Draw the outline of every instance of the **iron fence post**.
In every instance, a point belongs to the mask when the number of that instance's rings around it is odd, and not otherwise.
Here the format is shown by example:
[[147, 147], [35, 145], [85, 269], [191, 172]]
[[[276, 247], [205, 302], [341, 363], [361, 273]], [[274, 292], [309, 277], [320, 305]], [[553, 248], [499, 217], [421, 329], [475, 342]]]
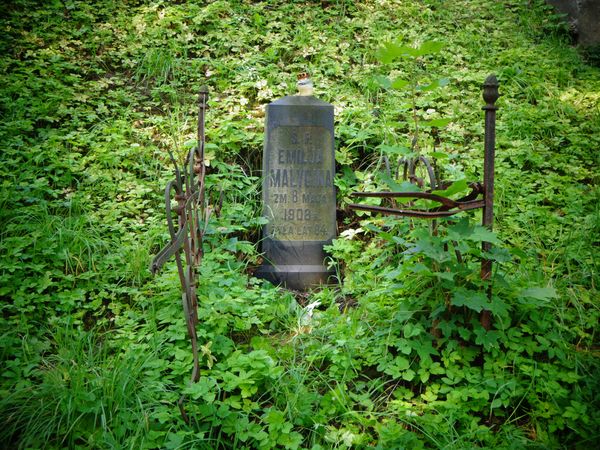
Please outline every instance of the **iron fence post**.
[[[485, 112], [484, 166], [483, 187], [484, 204], [482, 214], [482, 225], [491, 230], [493, 229], [494, 211], [494, 171], [495, 149], [495, 130], [496, 114], [497, 108], [495, 104], [499, 97], [499, 84], [495, 75], [491, 75], [486, 78], [483, 87], [483, 98], [486, 104], [483, 108]], [[481, 264], [481, 280], [490, 280], [492, 272], [492, 260], [484, 258]], [[481, 312], [480, 321], [483, 327], [488, 331], [491, 326], [491, 316], [490, 311], [485, 310]], [[482, 242], [482, 250], [485, 254], [491, 250], [491, 242]], [[492, 296], [492, 287], [490, 283], [488, 287], [488, 295], [491, 302]]]

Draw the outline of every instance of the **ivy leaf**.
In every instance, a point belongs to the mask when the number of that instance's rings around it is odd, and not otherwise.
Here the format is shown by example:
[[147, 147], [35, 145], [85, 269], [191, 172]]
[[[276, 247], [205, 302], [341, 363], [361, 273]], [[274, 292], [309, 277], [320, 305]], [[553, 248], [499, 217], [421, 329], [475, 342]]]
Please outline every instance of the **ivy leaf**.
[[514, 247], [509, 250], [511, 255], [521, 259], [527, 259], [527, 254], [521, 249], [517, 247]]
[[456, 241], [465, 240], [476, 242], [489, 242], [493, 244], [501, 244], [501, 241], [497, 238], [496, 234], [485, 227], [480, 225], [470, 226], [468, 218], [464, 218], [448, 229], [448, 238]]
[[236, 237], [234, 237], [229, 239], [223, 248], [226, 250], [233, 252], [234, 252], [237, 250], [238, 238]]
[[439, 152], [431, 152], [430, 155], [432, 158], [439, 159], [446, 159], [449, 157], [447, 153]]
[[410, 361], [406, 358], [400, 356], [396, 356], [394, 359], [393, 363], [396, 368], [401, 371], [406, 370], [410, 367]]
[[375, 56], [378, 60], [384, 64], [388, 64], [401, 57], [403, 58], [420, 56], [418, 50], [410, 47], [398, 45], [397, 43], [387, 42], [384, 46], [377, 51]]
[[373, 77], [373, 80], [380, 86], [385, 89], [388, 89], [393, 86], [391, 81], [388, 77], [381, 75], [377, 75]]
[[281, 429], [286, 421], [285, 418], [285, 414], [281, 411], [275, 408], [271, 408], [263, 417], [264, 422], [268, 424], [270, 430], [277, 430]]
[[416, 374], [413, 370], [409, 369], [402, 373], [402, 377], [404, 380], [409, 382], [413, 380]]
[[400, 48], [398, 45], [390, 42], [384, 44], [384, 46], [377, 51], [375, 56], [378, 60], [384, 64], [388, 64], [392, 62], [401, 55]]
[[404, 336], [407, 340], [408, 339], [412, 337], [417, 336], [423, 332], [423, 327], [419, 324], [415, 325], [411, 323], [406, 323], [404, 327]]
[[475, 311], [478, 312], [482, 311], [484, 309], [488, 309], [489, 305], [488, 299], [486, 295], [480, 292], [472, 291], [465, 289], [457, 289], [452, 298], [451, 303], [452, 305], [460, 307], [463, 306]]
[[402, 372], [407, 370], [410, 366], [410, 362], [408, 359], [401, 356], [397, 356], [392, 360], [383, 361], [382, 360], [378, 366], [378, 370], [383, 370], [383, 372], [395, 378], [399, 378], [402, 376]]
[[452, 183], [447, 189], [441, 190], [436, 190], [432, 191], [433, 194], [449, 198], [453, 195], [466, 193], [469, 189], [468, 183], [467, 183], [466, 179], [461, 179]]
[[444, 249], [444, 244], [440, 238], [435, 236], [430, 236], [429, 234], [416, 232], [415, 235], [419, 238], [416, 243], [416, 246], [410, 251], [415, 252], [421, 252], [426, 256], [440, 263], [451, 259], [450, 254]]
[[409, 344], [408, 340], [404, 338], [400, 338], [396, 344], [395, 345], [398, 350], [400, 350], [403, 354], [408, 355], [412, 352], [412, 348]]
[[404, 146], [396, 146], [384, 145], [382, 144], [377, 147], [380, 151], [388, 155], [395, 156], [410, 157], [414, 156], [408, 147]]
[[195, 400], [201, 399], [208, 403], [210, 403], [214, 401], [216, 397], [216, 393], [217, 389], [216, 384], [214, 379], [209, 377], [204, 376], [199, 379], [198, 382], [191, 384], [184, 389], [184, 393], [188, 395]]
[[185, 437], [183, 434], [179, 434], [170, 432], [168, 435], [168, 439], [164, 444], [164, 448], [169, 449], [177, 449], [182, 447]]
[[[407, 181], [402, 181], [404, 182], [399, 183], [387, 174], [381, 174], [379, 177], [381, 181], [382, 181], [389, 187], [392, 192], [420, 192], [418, 186]], [[410, 201], [410, 199], [401, 199], [401, 198], [396, 201]]]
[[440, 279], [451, 281], [455, 280], [454, 279], [455, 273], [451, 272], [434, 272], [433, 275], [434, 275]]
[[538, 300], [548, 301], [553, 298], [557, 298], [558, 295], [555, 289], [551, 287], [533, 287], [531, 288], [527, 288], [520, 292], [519, 296], [521, 297], [530, 298]]
[[503, 318], [507, 318], [508, 316], [509, 306], [500, 298], [496, 296], [493, 296], [492, 301], [487, 304], [487, 309], [495, 316]]
[[456, 324], [450, 321], [440, 321], [438, 325], [438, 327], [442, 332], [445, 337], [450, 337], [455, 330], [457, 329]]
[[472, 228], [468, 217], [463, 217], [456, 223], [448, 228], [448, 237], [453, 240], [457, 240], [463, 239], [467, 236], [472, 232]]
[[397, 78], [391, 83], [391, 87], [398, 90], [402, 89], [408, 85], [409, 83], [409, 81], [403, 79]]
[[421, 364], [427, 364], [427, 362], [431, 363], [431, 355], [437, 355], [440, 353], [432, 346], [432, 339], [431, 335], [423, 335], [417, 340], [413, 341], [412, 346], [419, 356], [421, 360]]
[[474, 331], [476, 337], [476, 341], [475, 339], [476, 344], [481, 345], [487, 350], [491, 348], [498, 347], [498, 340], [500, 336], [497, 331], [491, 331], [485, 330], [482, 326]]
[[468, 329], [464, 327], [457, 327], [459, 335], [463, 340], [468, 341], [470, 340], [472, 334], [471, 330]]
[[443, 87], [449, 84], [449, 79], [445, 78], [440, 79], [432, 81], [431, 83], [417, 86], [417, 90], [424, 92], [427, 92], [432, 91], [438, 88]]
[[431, 269], [424, 264], [420, 263], [416, 263], [410, 270], [415, 274], [417, 274], [423, 276], [430, 276], [433, 274], [432, 273]]
[[446, 126], [453, 120], [450, 118], [441, 118], [439, 119], [435, 119], [428, 121], [421, 122], [421, 125], [427, 127], [432, 127], [441, 128]]
[[511, 261], [512, 257], [510, 253], [507, 249], [496, 247], [492, 247], [490, 251], [485, 254], [485, 257], [499, 263], [503, 263]]
[[416, 56], [422, 56], [434, 54], [438, 53], [441, 51], [445, 44], [441, 42], [437, 41], [427, 41], [420, 45], [420, 46], [415, 52]]
[[494, 244], [501, 244], [501, 241], [497, 237], [495, 233], [489, 230], [485, 227], [479, 225], [474, 227], [472, 234], [469, 237], [470, 240], [478, 242], [488, 242]]

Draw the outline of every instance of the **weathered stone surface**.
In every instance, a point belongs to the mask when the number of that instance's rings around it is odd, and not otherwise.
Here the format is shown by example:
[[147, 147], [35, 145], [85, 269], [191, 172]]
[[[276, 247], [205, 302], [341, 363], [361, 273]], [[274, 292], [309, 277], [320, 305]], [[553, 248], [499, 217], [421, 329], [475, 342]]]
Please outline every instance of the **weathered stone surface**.
[[326, 282], [332, 273], [324, 266], [325, 253], [322, 246], [330, 244], [336, 233], [336, 207], [333, 181], [335, 173], [333, 120], [333, 106], [311, 96], [288, 96], [267, 105], [266, 132], [263, 160], [263, 215], [269, 220], [263, 229], [262, 249], [265, 261], [257, 272], [258, 276], [292, 289], [301, 290]]
[[600, 45], [600, 0], [581, 0], [579, 20], [579, 43], [585, 46]]
[[557, 11], [566, 15], [577, 36], [578, 43], [585, 47], [600, 45], [600, 0], [546, 0], [550, 5], [554, 6]]

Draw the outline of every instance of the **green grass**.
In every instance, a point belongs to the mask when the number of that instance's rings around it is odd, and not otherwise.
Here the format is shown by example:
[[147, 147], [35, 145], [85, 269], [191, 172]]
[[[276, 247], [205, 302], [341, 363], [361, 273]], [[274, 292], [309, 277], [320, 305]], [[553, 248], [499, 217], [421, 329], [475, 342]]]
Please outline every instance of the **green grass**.
[[[29, 367], [28, 380], [23, 380], [1, 401], [2, 442], [15, 448], [65, 448], [83, 447], [118, 448], [126, 434], [131, 447], [142, 446], [149, 430], [147, 419], [153, 409], [151, 393], [165, 391], [165, 386], [155, 381], [148, 382], [144, 373], [152, 362], [152, 353], [138, 354], [112, 349], [103, 341], [109, 337], [83, 331], [63, 324], [58, 330], [45, 334], [49, 345], [41, 356], [33, 353], [32, 348], [23, 355], [27, 359], [22, 362]], [[24, 342], [36, 340], [32, 337], [26, 336]]]
[[[590, 448], [599, 438], [598, 358], [599, 212], [600, 74], [572, 48], [566, 29], [543, 1], [297, 2], [270, 1], [154, 2], [37, 2], [12, 1], [2, 14], [0, 112], [0, 343], [0, 448], [438, 448]], [[496, 232], [499, 239], [492, 306], [487, 304], [477, 272], [482, 231], [472, 227], [478, 220], [441, 225], [435, 238], [424, 222], [348, 215], [340, 230], [363, 228], [352, 239], [338, 238], [330, 248], [331, 261], [342, 281], [340, 285], [297, 296], [258, 281], [251, 275], [260, 259], [256, 248], [260, 227], [260, 174], [265, 104], [295, 91], [296, 73], [310, 71], [319, 97], [335, 105], [338, 205], [345, 209], [351, 190], [387, 189], [384, 154], [395, 165], [393, 148], [410, 147], [418, 123], [420, 152], [432, 154], [434, 139], [424, 121], [449, 118], [435, 151], [448, 155], [437, 162], [445, 179], [481, 179], [483, 122], [481, 84], [490, 72], [500, 79], [496, 169]], [[175, 266], [171, 262], [153, 279], [147, 269], [152, 255], [168, 242], [162, 190], [172, 175], [167, 148], [180, 158], [195, 145], [198, 88], [206, 83], [211, 91], [207, 124], [208, 198], [214, 207], [222, 193], [223, 209], [209, 224], [199, 276], [201, 380], [189, 386], [192, 356], [186, 334]], [[415, 48], [430, 40], [442, 44], [439, 52], [384, 64], [377, 58], [382, 44], [395, 41]], [[479, 309], [494, 306], [494, 328], [486, 334], [477, 323]], [[380, 82], [382, 76], [408, 80], [406, 89], [386, 89]], [[176, 400], [186, 391], [189, 426], [180, 418]], [[415, 86], [448, 79], [447, 86], [418, 93]], [[462, 264], [450, 250], [455, 241], [466, 259]], [[310, 318], [304, 306], [319, 301]]]

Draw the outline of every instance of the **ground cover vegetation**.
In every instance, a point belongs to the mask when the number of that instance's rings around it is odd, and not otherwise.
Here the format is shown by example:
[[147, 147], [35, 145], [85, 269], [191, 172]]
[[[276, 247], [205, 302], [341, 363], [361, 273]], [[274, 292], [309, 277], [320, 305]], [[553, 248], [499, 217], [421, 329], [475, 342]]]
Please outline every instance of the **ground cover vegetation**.
[[[0, 237], [0, 440], [2, 448], [426, 448], [591, 448], [600, 441], [598, 258], [600, 227], [598, 153], [600, 146], [600, 71], [581, 60], [559, 18], [540, 1], [317, 1], [104, 2], [13, 0], [1, 12]], [[328, 249], [341, 283], [306, 294], [284, 291], [254, 278], [253, 271], [259, 262], [260, 182], [264, 105], [294, 91], [297, 72], [311, 72], [317, 95], [336, 106], [336, 153], [340, 235]], [[179, 284], [173, 263], [153, 279], [148, 269], [150, 258], [168, 241], [161, 191], [172, 175], [167, 149], [181, 156], [195, 144], [196, 94], [201, 84], [209, 85], [207, 184], [211, 202], [223, 191], [222, 211], [209, 222], [198, 288], [202, 371], [199, 383], [188, 385], [192, 359], [181, 309]], [[423, 154], [434, 159], [441, 178], [456, 181], [448, 195], [460, 195], [468, 182], [481, 179], [483, 148], [482, 82], [489, 73], [497, 73], [503, 96], [499, 99], [495, 234], [478, 226], [477, 213], [439, 222], [435, 234], [428, 222], [348, 212], [349, 194], [355, 190], [417, 189], [395, 175], [400, 158]], [[493, 300], [489, 301], [478, 271], [482, 240], [494, 242]], [[484, 330], [477, 319], [482, 308], [492, 311], [492, 330]], [[180, 418], [176, 403], [183, 390], [190, 424]]]

